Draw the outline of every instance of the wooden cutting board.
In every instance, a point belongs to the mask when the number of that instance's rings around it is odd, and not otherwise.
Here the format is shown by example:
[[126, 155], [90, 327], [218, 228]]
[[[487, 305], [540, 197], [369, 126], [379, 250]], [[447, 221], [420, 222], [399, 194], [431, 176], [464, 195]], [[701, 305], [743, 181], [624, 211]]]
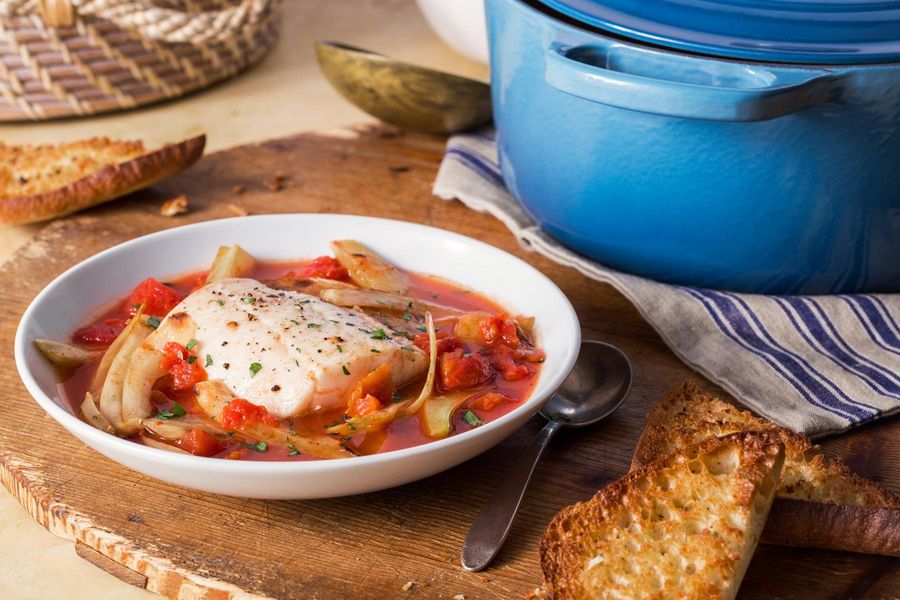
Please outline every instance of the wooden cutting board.
[[[0, 350], [6, 368], [0, 374], [0, 472], [3, 482], [37, 520], [54, 533], [75, 540], [78, 553], [129, 582], [172, 598], [454, 598], [520, 598], [541, 583], [537, 549], [541, 534], [552, 516], [564, 505], [588, 498], [600, 487], [626, 471], [647, 410], [665, 390], [693, 374], [667, 348], [626, 299], [612, 289], [522, 250], [500, 222], [430, 194], [444, 140], [371, 128], [354, 136], [301, 135], [210, 155], [187, 172], [123, 201], [52, 223], [0, 270], [4, 291], [0, 300]], [[571, 299], [581, 319], [585, 337], [619, 344], [635, 363], [635, 384], [625, 405], [610, 420], [586, 431], [560, 433], [545, 456], [507, 542], [493, 568], [481, 574], [466, 573], [459, 567], [458, 554], [468, 527], [487, 497], [542, 425], [538, 417], [498, 447], [458, 467], [421, 482], [369, 495], [321, 501], [258, 501], [210, 495], [167, 485], [121, 467], [78, 442], [44, 414], [23, 388], [13, 367], [12, 344], [17, 321], [32, 297], [61, 271], [101, 250], [143, 234], [188, 223], [233, 216], [230, 204], [254, 213], [300, 212], [355, 213], [430, 224], [482, 239], [526, 259], [551, 277]], [[900, 559], [764, 546], [757, 550], [741, 592], [743, 598], [900, 598]], [[855, 469], [900, 492], [900, 420], [892, 419], [825, 442], [827, 451], [844, 456]], [[181, 193], [189, 196], [191, 212], [175, 219], [158, 216], [160, 203]]]

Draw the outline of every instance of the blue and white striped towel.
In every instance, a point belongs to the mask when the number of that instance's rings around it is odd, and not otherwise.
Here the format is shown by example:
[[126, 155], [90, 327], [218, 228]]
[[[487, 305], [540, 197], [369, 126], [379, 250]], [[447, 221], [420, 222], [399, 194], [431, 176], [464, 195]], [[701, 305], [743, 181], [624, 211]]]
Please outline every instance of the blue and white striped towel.
[[835, 433], [900, 411], [900, 295], [772, 296], [732, 293], [668, 285], [615, 271], [573, 253], [542, 232], [503, 187], [492, 132], [451, 136], [432, 192], [443, 199], [458, 199], [474, 210], [489, 213], [503, 222], [526, 247], [597, 280], [611, 284], [629, 299], [680, 359], [721, 386], [753, 410], [778, 423], [815, 437]]

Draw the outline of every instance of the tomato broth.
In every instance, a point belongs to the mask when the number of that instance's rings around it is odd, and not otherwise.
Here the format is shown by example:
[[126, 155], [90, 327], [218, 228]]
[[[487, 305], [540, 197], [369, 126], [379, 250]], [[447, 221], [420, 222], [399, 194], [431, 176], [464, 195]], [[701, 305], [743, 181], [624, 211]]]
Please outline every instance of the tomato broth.
[[[471, 387], [472, 397], [452, 415], [452, 436], [498, 419], [516, 408], [530, 396], [539, 376], [542, 353], [536, 347], [528, 360], [510, 359], [510, 352], [501, 352], [455, 338], [454, 313], [435, 310], [433, 314], [437, 336], [453, 339], [462, 352], [455, 351], [460, 361], [475, 356], [501, 356], [495, 366], [492, 358], [479, 358], [490, 367], [490, 380]], [[139, 302], [157, 325], [179, 300], [204, 285], [207, 270], [163, 280], [162, 288], [157, 285], [139, 286], [133, 293], [117, 302], [93, 321], [73, 332], [71, 341], [85, 347], [104, 351], [135, 312]], [[411, 285], [406, 296], [440, 304], [458, 311], [475, 311], [492, 315], [501, 329], [508, 324], [502, 320], [507, 314], [504, 308], [481, 294], [433, 276], [404, 272]], [[226, 438], [211, 440], [199, 435], [175, 446], [195, 454], [220, 458], [260, 461], [302, 461], [319, 459], [283, 445]], [[342, 438], [348, 447], [361, 454], [386, 452], [420, 445], [434, 440], [425, 433], [417, 415], [394, 420], [386, 429]], [[163, 396], [156, 395], [153, 405], [157, 417], [178, 420], [181, 408], [187, 414], [202, 414], [191, 389], [168, 389], [162, 385]], [[72, 372], [60, 385], [64, 397], [75, 414], [80, 414], [79, 409], [100, 362], [99, 358]], [[279, 420], [279, 427], [300, 434], [321, 434], [328, 425], [345, 419], [346, 407], [332, 411]], [[314, 261], [299, 260], [295, 261], [258, 261], [245, 277], [265, 282], [304, 273]], [[422, 381], [397, 390], [403, 399], [415, 397], [422, 388]], [[476, 402], [490, 392], [502, 394], [496, 402]], [[126, 438], [142, 444], [139, 434]], [[333, 273], [316, 270], [315, 276], [326, 276]]]

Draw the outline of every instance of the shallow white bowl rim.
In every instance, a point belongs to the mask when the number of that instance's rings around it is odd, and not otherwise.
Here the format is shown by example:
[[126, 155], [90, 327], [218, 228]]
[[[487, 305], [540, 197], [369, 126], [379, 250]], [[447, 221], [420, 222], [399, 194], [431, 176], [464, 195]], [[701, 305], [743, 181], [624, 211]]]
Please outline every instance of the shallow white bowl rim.
[[[17, 329], [14, 345], [15, 359], [20, 376], [27, 390], [46, 412], [67, 429], [85, 439], [116, 444], [124, 451], [138, 457], [152, 458], [159, 462], [167, 462], [174, 467], [195, 467], [225, 475], [239, 476], [247, 473], [288, 475], [303, 473], [309, 474], [341, 468], [345, 463], [352, 463], [358, 467], [388, 463], [401, 457], [412, 458], [464, 444], [501, 426], [505, 420], [523, 412], [535, 412], [563, 382], [574, 365], [580, 345], [580, 328], [577, 316], [568, 299], [549, 278], [532, 266], [496, 247], [454, 232], [414, 223], [358, 215], [286, 213], [273, 215], [256, 215], [200, 222], [159, 231], [121, 243], [80, 262], [59, 275], [34, 298], [24, 313]], [[32, 374], [26, 359], [26, 348], [32, 341], [26, 337], [35, 310], [65, 280], [78, 276], [79, 271], [125, 248], [182, 234], [188, 228], [198, 230], [220, 226], [224, 222], [242, 221], [258, 223], [262, 221], [297, 217], [330, 221], [344, 218], [394, 224], [406, 228], [421, 228], [475, 247], [486, 253], [501, 253], [521, 263], [533, 272], [534, 279], [543, 283], [546, 292], [557, 295], [556, 299], [566, 312], [560, 315], [558, 326], [569, 328], [570, 347], [563, 350], [560, 369], [553, 373], [543, 373], [539, 386], [526, 401], [505, 415], [478, 428], [416, 446], [377, 454], [341, 459], [301, 461], [236, 461], [179, 454], [149, 447], [105, 433], [91, 426], [58, 404], [45, 393]]]

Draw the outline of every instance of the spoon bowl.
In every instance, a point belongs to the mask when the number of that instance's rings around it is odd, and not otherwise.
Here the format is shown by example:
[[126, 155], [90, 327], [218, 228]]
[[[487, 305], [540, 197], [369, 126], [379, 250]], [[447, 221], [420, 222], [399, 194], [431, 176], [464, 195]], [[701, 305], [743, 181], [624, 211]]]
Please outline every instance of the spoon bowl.
[[540, 412], [548, 421], [556, 421], [567, 427], [581, 427], [593, 424], [607, 417], [618, 408], [627, 396], [632, 382], [632, 371], [629, 360], [621, 350], [610, 344], [594, 341], [584, 341], [581, 346], [579, 357], [574, 367], [558, 392], [548, 401]]
[[364, 111], [388, 123], [410, 130], [441, 134], [446, 134], [486, 125], [492, 121], [490, 86], [482, 82], [395, 60], [386, 56], [337, 42], [319, 41], [314, 45], [320, 68], [328, 81], [343, 97]]

